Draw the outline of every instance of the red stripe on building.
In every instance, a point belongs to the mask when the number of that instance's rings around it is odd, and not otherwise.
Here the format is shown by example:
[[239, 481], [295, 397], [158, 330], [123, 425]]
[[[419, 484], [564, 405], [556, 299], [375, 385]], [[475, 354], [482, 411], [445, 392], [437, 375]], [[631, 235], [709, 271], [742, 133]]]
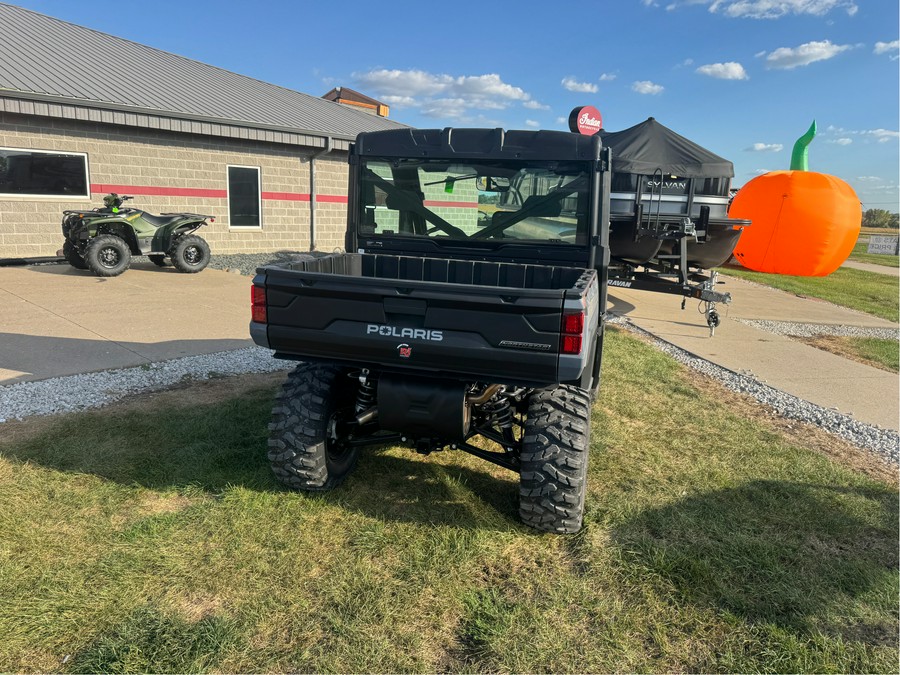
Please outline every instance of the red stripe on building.
[[310, 194], [306, 193], [269, 192], [262, 192], [262, 200], [274, 200], [293, 201], [310, 202]]
[[478, 203], [476, 202], [441, 201], [425, 200], [422, 204], [427, 207], [440, 207], [463, 208], [478, 208]]
[[136, 186], [101, 184], [91, 184], [91, 192], [103, 194], [110, 193], [155, 196], [193, 197], [214, 198], [227, 198], [227, 190], [212, 189], [144, 186]]
[[[216, 198], [223, 199], [228, 197], [227, 190], [217, 189], [166, 187], [101, 184], [91, 184], [91, 192], [95, 194], [105, 194], [112, 193], [151, 196], [190, 197]], [[265, 191], [261, 193], [262, 200], [268, 200], [310, 202], [310, 193], [277, 192]], [[345, 204], [349, 201], [345, 195], [317, 195], [316, 201], [326, 203], [338, 203]]]

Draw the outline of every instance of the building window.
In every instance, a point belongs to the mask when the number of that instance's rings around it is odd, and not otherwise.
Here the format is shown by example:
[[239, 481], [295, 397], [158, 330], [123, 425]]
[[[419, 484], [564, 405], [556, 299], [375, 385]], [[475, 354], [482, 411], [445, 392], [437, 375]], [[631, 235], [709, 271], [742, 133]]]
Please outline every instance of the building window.
[[229, 224], [233, 227], [261, 227], [261, 216], [260, 169], [256, 167], [228, 166]]
[[0, 194], [22, 196], [85, 197], [90, 197], [88, 173], [87, 155], [82, 153], [65, 153], [35, 150], [7, 148], [0, 148]]

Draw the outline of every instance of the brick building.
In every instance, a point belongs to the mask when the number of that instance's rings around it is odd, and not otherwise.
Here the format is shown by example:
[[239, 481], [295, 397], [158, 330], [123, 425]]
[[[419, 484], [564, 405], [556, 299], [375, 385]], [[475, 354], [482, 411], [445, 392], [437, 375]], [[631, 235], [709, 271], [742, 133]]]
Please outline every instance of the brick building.
[[186, 211], [214, 214], [217, 220], [202, 232], [215, 252], [331, 249], [342, 246], [347, 198], [347, 151], [357, 133], [405, 126], [391, 120], [327, 100], [303, 94], [7, 4], [0, 4], [0, 189], [0, 258], [54, 255], [61, 246], [61, 211], [99, 206], [103, 195], [109, 192], [134, 195], [131, 205], [154, 213]]

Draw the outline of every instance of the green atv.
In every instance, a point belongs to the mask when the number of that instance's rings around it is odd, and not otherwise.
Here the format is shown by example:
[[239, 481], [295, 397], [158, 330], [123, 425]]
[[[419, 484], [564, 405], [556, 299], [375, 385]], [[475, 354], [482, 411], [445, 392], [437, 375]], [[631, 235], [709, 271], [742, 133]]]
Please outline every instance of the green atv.
[[63, 255], [68, 263], [78, 269], [88, 269], [96, 275], [106, 277], [117, 276], [129, 268], [132, 255], [147, 255], [155, 265], [165, 267], [167, 257], [179, 272], [195, 273], [204, 269], [210, 261], [210, 250], [206, 241], [193, 233], [200, 227], [214, 221], [214, 216], [189, 213], [165, 213], [158, 216], [133, 208], [121, 208], [123, 203], [133, 197], [114, 193], [104, 197], [104, 207], [88, 211], [67, 210], [63, 212], [62, 230], [65, 237]]

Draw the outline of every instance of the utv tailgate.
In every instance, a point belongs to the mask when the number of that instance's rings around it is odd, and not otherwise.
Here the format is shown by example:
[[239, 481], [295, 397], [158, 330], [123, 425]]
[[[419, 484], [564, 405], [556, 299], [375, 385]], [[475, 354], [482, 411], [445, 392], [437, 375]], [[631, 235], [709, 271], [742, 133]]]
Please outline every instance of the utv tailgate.
[[[438, 376], [533, 384], [551, 384], [577, 378], [584, 368], [597, 325], [597, 278], [594, 270], [547, 266], [361, 254], [341, 254], [306, 262], [261, 268], [253, 283], [266, 289], [267, 324], [251, 323], [253, 339], [285, 358], [310, 358], [348, 363], [375, 364], [387, 370], [427, 372]], [[560, 336], [563, 314], [585, 312], [582, 353], [560, 356]]]

